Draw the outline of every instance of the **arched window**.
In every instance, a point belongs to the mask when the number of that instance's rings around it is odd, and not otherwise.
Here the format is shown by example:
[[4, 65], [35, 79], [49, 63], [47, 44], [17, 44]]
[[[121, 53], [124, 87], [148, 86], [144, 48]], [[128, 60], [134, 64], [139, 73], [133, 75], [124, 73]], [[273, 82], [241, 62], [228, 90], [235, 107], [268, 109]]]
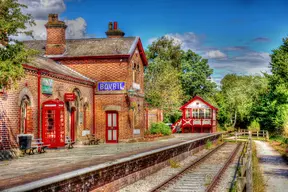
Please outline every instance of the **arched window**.
[[21, 101], [20, 110], [20, 134], [24, 134], [28, 132], [29, 121], [31, 117], [31, 108], [29, 107], [30, 105], [30, 101], [28, 97], [28, 96], [25, 95], [22, 99]]

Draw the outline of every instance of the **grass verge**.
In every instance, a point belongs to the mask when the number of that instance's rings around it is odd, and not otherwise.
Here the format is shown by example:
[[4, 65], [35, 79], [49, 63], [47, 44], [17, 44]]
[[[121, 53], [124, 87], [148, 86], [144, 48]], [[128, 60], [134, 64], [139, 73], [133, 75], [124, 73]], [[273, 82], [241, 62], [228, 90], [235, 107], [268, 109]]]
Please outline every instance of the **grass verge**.
[[260, 168], [259, 161], [257, 157], [257, 155], [256, 146], [254, 142], [252, 145], [252, 161], [253, 169], [252, 167], [253, 175], [253, 192], [263, 192], [265, 191], [265, 187], [266, 183], [265, 184], [264, 178], [262, 172]]
[[288, 139], [282, 136], [277, 135], [279, 136], [272, 136], [270, 137], [270, 141], [269, 141], [271, 146], [281, 154], [284, 159], [285, 159], [287, 163], [288, 161]]

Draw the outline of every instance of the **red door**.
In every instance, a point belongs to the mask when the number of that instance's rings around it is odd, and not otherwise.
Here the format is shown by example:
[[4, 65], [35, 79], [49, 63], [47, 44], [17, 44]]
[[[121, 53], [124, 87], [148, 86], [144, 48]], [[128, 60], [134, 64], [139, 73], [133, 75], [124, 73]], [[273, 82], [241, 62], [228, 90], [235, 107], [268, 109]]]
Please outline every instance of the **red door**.
[[71, 140], [74, 141], [75, 141], [75, 109], [72, 109], [71, 112], [71, 130], [70, 128], [71, 132]]
[[117, 143], [118, 141], [119, 130], [118, 121], [118, 113], [116, 112], [106, 112], [106, 143]]

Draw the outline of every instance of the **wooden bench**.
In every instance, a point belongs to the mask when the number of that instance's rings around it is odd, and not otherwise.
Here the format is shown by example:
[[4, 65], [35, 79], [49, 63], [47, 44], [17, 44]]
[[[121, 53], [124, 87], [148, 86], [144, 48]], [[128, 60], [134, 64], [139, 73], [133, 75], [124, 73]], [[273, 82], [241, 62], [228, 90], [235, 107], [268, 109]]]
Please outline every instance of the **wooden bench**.
[[96, 135], [90, 134], [85, 135], [87, 136], [89, 146], [90, 145], [94, 145], [92, 144], [98, 145], [100, 140], [101, 139], [96, 139], [95, 136]]
[[[23, 148], [24, 147], [20, 145], [20, 142], [19, 144], [19, 148], [23, 155], [27, 154], [31, 155], [36, 153], [34, 152], [37, 148], [37, 147], [32, 145], [32, 142], [30, 147], [25, 146], [27, 147]], [[17, 142], [19, 142], [18, 140]]]
[[26, 149], [19, 149], [21, 150], [23, 154], [28, 154], [31, 155], [36, 153], [34, 151], [38, 148], [35, 146], [31, 146], [30, 148]]
[[72, 149], [74, 144], [75, 144], [75, 141], [71, 141], [73, 140], [68, 136], [66, 136], [65, 139], [65, 145], [67, 145], [68, 149]]
[[42, 153], [46, 152], [45, 149], [46, 149], [51, 145], [44, 145], [44, 141], [43, 143], [41, 138], [37, 139], [33, 139], [32, 142], [32, 146], [37, 148], [38, 153]]

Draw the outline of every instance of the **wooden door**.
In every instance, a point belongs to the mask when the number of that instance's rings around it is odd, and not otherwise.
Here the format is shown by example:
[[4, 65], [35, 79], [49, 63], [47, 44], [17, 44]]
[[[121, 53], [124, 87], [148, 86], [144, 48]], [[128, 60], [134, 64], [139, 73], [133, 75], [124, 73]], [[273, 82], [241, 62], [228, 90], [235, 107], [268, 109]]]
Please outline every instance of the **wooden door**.
[[71, 140], [74, 141], [75, 141], [76, 137], [75, 139], [75, 109], [72, 109], [71, 112], [71, 127], [70, 131], [71, 135]]
[[118, 121], [118, 113], [116, 112], [106, 112], [106, 143], [117, 143], [118, 141], [119, 130]]

